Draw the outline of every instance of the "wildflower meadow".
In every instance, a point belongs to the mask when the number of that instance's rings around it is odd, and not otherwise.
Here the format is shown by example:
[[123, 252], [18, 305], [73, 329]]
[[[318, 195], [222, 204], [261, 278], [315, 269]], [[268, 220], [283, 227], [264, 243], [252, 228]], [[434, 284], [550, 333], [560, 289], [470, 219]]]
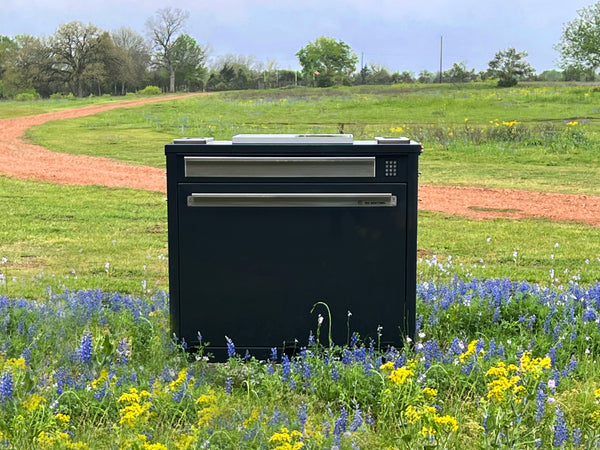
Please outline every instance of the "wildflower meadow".
[[[352, 330], [352, 310], [341, 324], [315, 314], [313, 327], [300, 337], [293, 356], [275, 346], [265, 361], [237, 351], [235, 341], [222, 336], [230, 354], [226, 363], [214, 363], [204, 344], [193, 350], [169, 330], [169, 297], [166, 282], [166, 208], [162, 194], [95, 187], [69, 187], [0, 176], [0, 184], [9, 201], [0, 200], [6, 226], [0, 227], [0, 449], [282, 449], [591, 449], [600, 447], [600, 260], [596, 226], [540, 220], [508, 220], [472, 221], [427, 211], [420, 214], [416, 333], [399, 348], [381, 348], [377, 340], [364, 339]], [[600, 92], [588, 87], [504, 91], [478, 86], [459, 92], [450, 87], [405, 93], [332, 91], [336, 98], [303, 99], [302, 92], [279, 90], [271, 101], [261, 92], [181, 101], [181, 109], [160, 106], [48, 124], [27, 134], [55, 151], [74, 152], [77, 139], [64, 140], [65, 133], [83, 136], [106, 157], [140, 159], [142, 164], [162, 165], [164, 142], [180, 133], [228, 138], [238, 132], [304, 130], [293, 113], [305, 118], [306, 132], [336, 132], [340, 126], [356, 134], [410, 135], [425, 142], [421, 181], [473, 185], [484, 175], [488, 185], [599, 195], [587, 172], [595, 176], [599, 141], [593, 120]], [[313, 337], [331, 326], [349, 339], [325, 346]], [[416, 119], [410, 123], [401, 105], [413, 97]], [[242, 129], [235, 128], [218, 114], [230, 115]], [[569, 180], [556, 187], [547, 185], [561, 176]], [[154, 153], [139, 146], [150, 141], [156, 146]], [[191, 115], [200, 108], [217, 108], [210, 113]], [[510, 176], [528, 166], [527, 176]], [[555, 104], [577, 109], [572, 115]]]
[[375, 341], [364, 342], [354, 332], [348, 342], [325, 347], [315, 344], [318, 320], [300, 345], [298, 355], [290, 356], [273, 347], [270, 358], [261, 362], [249, 355], [236, 353], [235, 342], [229, 342], [229, 362], [215, 365], [201, 347], [192, 353], [168, 331], [168, 295], [159, 293], [141, 298], [98, 290], [52, 293], [37, 301], [0, 296], [0, 444], [7, 448], [79, 449], [94, 448], [166, 449], [217, 448], [551, 448], [595, 448], [600, 442], [600, 376], [597, 358], [600, 339], [600, 284], [581, 286], [573, 281], [563, 286], [549, 286], [507, 280], [460, 280], [456, 277], [443, 281], [419, 282], [417, 334], [401, 348], [378, 348]]

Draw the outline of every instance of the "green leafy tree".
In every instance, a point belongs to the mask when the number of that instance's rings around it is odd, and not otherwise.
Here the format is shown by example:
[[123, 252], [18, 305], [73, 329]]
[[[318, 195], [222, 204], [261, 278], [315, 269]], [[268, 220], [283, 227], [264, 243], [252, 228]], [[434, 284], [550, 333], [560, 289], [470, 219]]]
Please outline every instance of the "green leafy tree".
[[175, 81], [177, 62], [174, 54], [175, 44], [184, 26], [185, 22], [189, 17], [189, 12], [177, 8], [175, 9], [169, 7], [158, 10], [153, 17], [149, 18], [146, 23], [146, 27], [151, 38], [154, 52], [153, 58], [153, 62], [156, 66], [161, 67], [168, 71], [169, 75], [169, 92], [175, 92]]
[[349, 77], [356, 69], [358, 58], [349, 45], [341, 41], [337, 41], [332, 38], [323, 36], [318, 38], [301, 49], [296, 54], [301, 65], [304, 78], [308, 80], [313, 79], [317, 86], [324, 87], [347, 82]]
[[90, 77], [90, 70], [97, 74], [101, 60], [105, 55], [107, 44], [107, 36], [97, 27], [91, 24], [85, 25], [77, 20], [59, 26], [55, 33], [50, 37], [50, 49], [53, 62], [51, 69], [54, 77], [60, 77], [68, 84], [75, 95], [82, 97], [86, 80], [97, 76]]
[[462, 62], [458, 63], [454, 63], [451, 69], [443, 72], [442, 78], [445, 82], [454, 83], [464, 83], [476, 80], [477, 76], [474, 69], [469, 71], [466, 66], [466, 62]]
[[4, 94], [7, 96], [14, 96], [21, 92], [27, 92], [34, 90], [42, 95], [46, 97], [62, 87], [62, 82], [54, 82], [51, 77], [52, 61], [49, 47], [44, 39], [29, 35], [18, 35], [14, 37], [14, 45], [6, 55], [5, 66], [5, 70], [2, 77], [4, 88]]
[[600, 2], [577, 11], [578, 16], [573, 20], [564, 25], [561, 40], [559, 44], [555, 45], [555, 49], [560, 53], [560, 58], [559, 63], [561, 68], [566, 69], [590, 69], [594, 71], [600, 67]]
[[176, 74], [176, 79], [188, 89], [194, 89], [199, 86], [202, 86], [206, 73], [205, 63], [207, 55], [205, 48], [199, 45], [194, 38], [186, 34], [182, 34], [176, 40], [173, 47], [172, 55], [172, 59]]
[[508, 87], [516, 85], [519, 80], [533, 75], [535, 71], [525, 59], [529, 55], [525, 52], [517, 52], [514, 47], [496, 53], [494, 59], [488, 63], [488, 71], [491, 77], [498, 78], [498, 87]]

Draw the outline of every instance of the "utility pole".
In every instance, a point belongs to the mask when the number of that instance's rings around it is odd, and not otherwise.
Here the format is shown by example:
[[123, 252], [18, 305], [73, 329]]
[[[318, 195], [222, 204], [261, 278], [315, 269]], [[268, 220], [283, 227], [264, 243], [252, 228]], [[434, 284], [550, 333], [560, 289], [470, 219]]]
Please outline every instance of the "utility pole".
[[440, 54], [439, 73], [439, 82], [441, 85], [442, 81], [442, 72], [443, 52], [443, 36], [444, 35], [440, 36]]

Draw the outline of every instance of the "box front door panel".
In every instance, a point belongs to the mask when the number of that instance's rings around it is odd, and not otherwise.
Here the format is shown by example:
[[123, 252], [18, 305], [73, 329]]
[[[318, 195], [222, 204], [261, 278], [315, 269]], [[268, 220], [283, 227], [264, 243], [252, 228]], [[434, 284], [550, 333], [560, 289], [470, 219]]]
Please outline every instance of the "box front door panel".
[[[181, 336], [191, 343], [199, 331], [212, 348], [226, 347], [225, 335], [230, 337], [238, 348], [267, 348], [292, 344], [306, 345], [310, 329], [315, 335], [318, 313], [327, 318], [326, 310], [319, 305], [311, 315], [311, 310], [316, 302], [326, 302], [332, 310], [333, 342], [345, 345], [347, 338], [347, 312], [351, 311], [350, 332], [358, 331], [362, 337], [376, 337], [378, 326], [383, 326], [383, 342], [401, 343], [401, 319], [405, 317], [406, 223], [406, 186], [402, 184], [336, 184], [332, 183], [290, 184], [263, 183], [221, 184], [190, 184], [178, 186], [179, 230], [179, 260], [180, 310], [186, 311], [179, 319]], [[328, 325], [325, 319], [320, 338], [325, 343]]]

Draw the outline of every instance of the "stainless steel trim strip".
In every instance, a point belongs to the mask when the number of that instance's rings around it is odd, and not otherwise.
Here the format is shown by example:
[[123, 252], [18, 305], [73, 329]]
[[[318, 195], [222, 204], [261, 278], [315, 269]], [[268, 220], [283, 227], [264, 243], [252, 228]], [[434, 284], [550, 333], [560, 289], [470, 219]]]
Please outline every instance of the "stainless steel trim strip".
[[192, 207], [393, 207], [397, 206], [397, 197], [389, 193], [193, 193], [187, 197], [187, 206]]
[[374, 156], [364, 157], [234, 157], [186, 156], [184, 160], [186, 177], [246, 177], [250, 178], [265, 177], [272, 178], [276, 177], [333, 178], [352, 178], [363, 177], [374, 178], [376, 164]]

